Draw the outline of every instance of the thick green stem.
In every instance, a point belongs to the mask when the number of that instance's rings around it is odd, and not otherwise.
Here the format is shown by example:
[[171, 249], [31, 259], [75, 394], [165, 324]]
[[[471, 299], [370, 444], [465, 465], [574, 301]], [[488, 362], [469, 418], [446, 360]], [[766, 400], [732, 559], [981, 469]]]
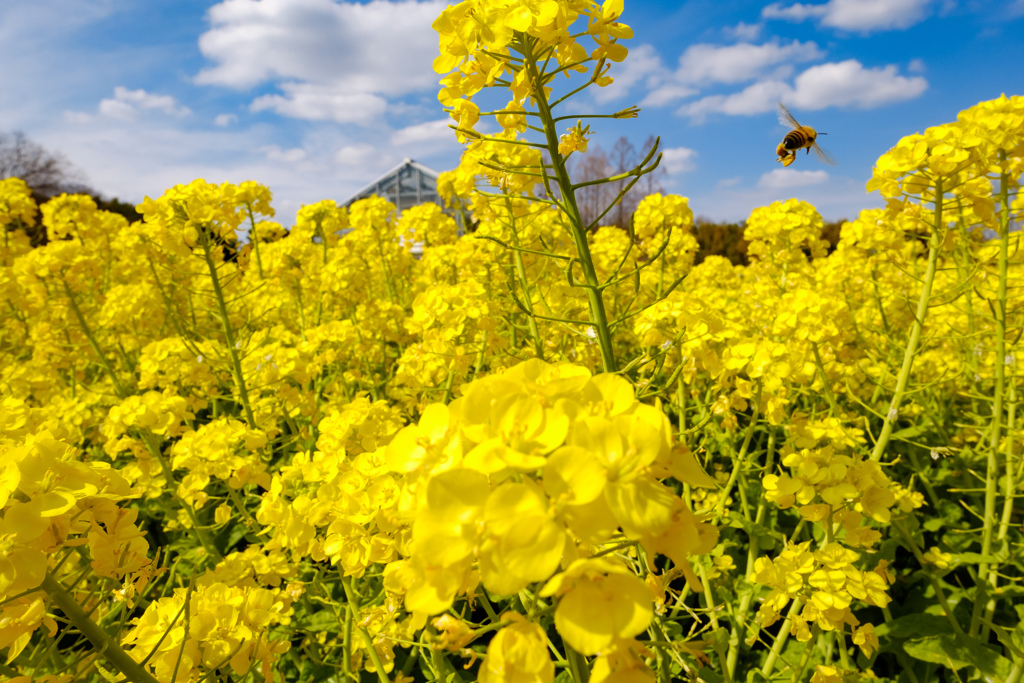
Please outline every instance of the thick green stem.
[[1012, 448], [1013, 442], [1013, 434], [1016, 428], [1015, 419], [1017, 396], [1016, 390], [1015, 377], [1011, 377], [1009, 384], [1009, 404], [1006, 429], [1007, 433], [1006, 446], [1006, 456], [1004, 480], [1004, 503], [997, 539], [1001, 541], [1007, 537], [1014, 508], [1016, 485], [1017, 466]]
[[566, 643], [565, 645], [566, 659], [569, 665], [569, 669], [574, 683], [588, 683], [590, 675], [590, 671], [586, 658]]
[[943, 184], [941, 179], [936, 181], [935, 194], [935, 220], [928, 244], [928, 258], [921, 296], [918, 303], [915, 317], [905, 351], [903, 362], [893, 397], [881, 431], [870, 459], [876, 462], [880, 461], [890, 438], [904, 395], [915, 357], [918, 351], [918, 346], [929, 304], [937, 266], [938, 255], [943, 241]]
[[159, 683], [155, 678], [123, 650], [118, 643], [101, 629], [87, 614], [64, 587], [48, 574], [40, 586], [63, 612], [68, 619], [94, 647], [97, 653], [101, 655], [129, 681], [133, 683]]
[[793, 625], [793, 619], [802, 607], [803, 603], [802, 598], [796, 598], [793, 602], [785, 620], [778, 634], [766, 660], [761, 670], [761, 674], [767, 679], [770, 679], [774, 670], [775, 664], [783, 650]]
[[559, 151], [559, 142], [554, 121], [550, 109], [544, 87], [544, 82], [532, 53], [532, 37], [523, 34], [521, 43], [526, 66], [532, 86], [532, 96], [536, 102], [546, 138], [546, 144], [561, 193], [563, 206], [569, 222], [578, 257], [583, 273], [590, 305], [591, 319], [601, 351], [603, 372], [617, 372], [618, 366], [614, 353], [603, 294], [590, 251], [587, 236], [576, 200], [574, 189], [566, 167], [565, 159]]
[[[1009, 222], [1008, 173], [1004, 170], [1000, 177], [999, 255], [998, 260], [999, 275], [996, 304], [994, 308], [996, 333], [995, 368], [995, 383], [986, 467], [985, 496], [981, 556], [985, 558], [989, 557], [992, 548], [993, 530], [996, 524], [996, 502], [998, 483], [998, 453], [1000, 448], [1005, 384], [1007, 287], [1009, 253]], [[983, 559], [979, 566], [974, 598], [969, 634], [975, 636], [981, 627], [982, 601], [987, 591], [982, 584], [987, 583], [994, 589], [998, 581], [998, 564]], [[987, 611], [994, 612], [995, 606], [993, 596]], [[1005, 166], [1006, 154], [1002, 151], [1001, 160]], [[1007, 487], [1011, 491], [1012, 475]]]
[[245, 414], [247, 423], [250, 429], [256, 429], [256, 421], [250, 403], [247, 388], [242, 370], [240, 357], [233, 328], [231, 324], [226, 302], [220, 282], [216, 266], [211, 255], [208, 237], [200, 240], [203, 247], [205, 259], [208, 267], [222, 325], [232, 365], [231, 370]]

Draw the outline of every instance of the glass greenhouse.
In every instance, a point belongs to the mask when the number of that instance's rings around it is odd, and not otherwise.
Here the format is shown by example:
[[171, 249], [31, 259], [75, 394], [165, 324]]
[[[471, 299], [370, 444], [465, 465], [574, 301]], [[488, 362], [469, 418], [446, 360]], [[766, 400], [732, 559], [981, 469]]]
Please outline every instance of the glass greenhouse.
[[439, 173], [407, 157], [403, 162], [362, 189], [344, 202], [344, 206], [348, 206], [354, 202], [375, 195], [384, 198], [396, 205], [399, 214], [405, 209], [426, 202], [433, 202], [444, 207], [444, 203], [437, 191], [437, 178]]

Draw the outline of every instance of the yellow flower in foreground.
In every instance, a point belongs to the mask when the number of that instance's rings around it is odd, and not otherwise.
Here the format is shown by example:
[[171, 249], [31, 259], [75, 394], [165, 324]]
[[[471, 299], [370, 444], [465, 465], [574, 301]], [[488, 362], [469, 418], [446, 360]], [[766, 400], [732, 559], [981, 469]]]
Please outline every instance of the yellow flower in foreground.
[[547, 640], [544, 630], [536, 624], [528, 621], [520, 614], [509, 612], [502, 615], [501, 620], [512, 622], [497, 633], [488, 646], [486, 658], [480, 670], [479, 679], [480, 683], [551, 683], [554, 679], [554, 667], [547, 649]]
[[611, 645], [615, 640], [632, 638], [647, 628], [653, 616], [651, 595], [644, 582], [620, 565], [605, 560], [577, 560], [563, 573], [555, 576], [541, 591], [541, 596], [563, 594], [555, 613], [556, 628], [565, 641], [583, 655], [594, 655]]

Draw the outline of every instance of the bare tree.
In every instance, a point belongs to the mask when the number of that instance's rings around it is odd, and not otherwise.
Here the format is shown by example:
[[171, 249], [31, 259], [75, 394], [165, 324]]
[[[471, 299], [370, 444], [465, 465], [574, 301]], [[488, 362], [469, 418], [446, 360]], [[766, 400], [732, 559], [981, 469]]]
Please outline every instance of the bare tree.
[[80, 172], [61, 154], [50, 152], [40, 145], [30, 140], [21, 132], [0, 133], [0, 179], [15, 177], [22, 179], [32, 190], [38, 199], [46, 199], [64, 192], [76, 192], [92, 194], [92, 190], [85, 186]]
[[[567, 166], [574, 183], [594, 181], [610, 177], [633, 169], [648, 154], [655, 142], [655, 136], [649, 136], [639, 154], [627, 137], [620, 137], [612, 148], [610, 156], [597, 143], [591, 143], [586, 154], [573, 154], [569, 159]], [[613, 225], [626, 229], [632, 216], [640, 202], [646, 195], [665, 192], [661, 181], [667, 173], [660, 167], [654, 171], [642, 176], [625, 195], [620, 203], [614, 207], [598, 221], [597, 227]], [[624, 179], [610, 183], [590, 185], [576, 190], [576, 200], [584, 225], [592, 224], [614, 200], [631, 179]]]
[[[581, 156], [573, 155], [570, 172], [574, 182], [578, 183], [599, 180], [612, 175], [612, 167], [607, 155], [596, 143], [590, 145], [588, 151]], [[595, 184], [578, 189], [575, 194], [583, 225], [587, 226], [595, 222], [617, 195], [613, 184]], [[607, 214], [598, 225], [608, 225], [610, 220]]]
[[[667, 175], [664, 166], [659, 165], [659, 167], [650, 173], [644, 175], [634, 187], [633, 191], [638, 193], [640, 198], [653, 194], [664, 192], [664, 187], [661, 180]], [[640, 154], [640, 158], [646, 157], [647, 153], [651, 150], [655, 143], [657, 137], [650, 135], [645, 142]]]
[[[614, 176], [623, 173], [634, 168], [641, 160], [631, 142], [624, 136], [618, 139], [612, 149], [610, 159]], [[609, 214], [612, 224], [624, 228], [628, 226], [630, 218], [641, 198], [634, 185], [622, 200]], [[615, 182], [612, 186], [617, 194], [623, 191], [630, 179], [626, 178]]]

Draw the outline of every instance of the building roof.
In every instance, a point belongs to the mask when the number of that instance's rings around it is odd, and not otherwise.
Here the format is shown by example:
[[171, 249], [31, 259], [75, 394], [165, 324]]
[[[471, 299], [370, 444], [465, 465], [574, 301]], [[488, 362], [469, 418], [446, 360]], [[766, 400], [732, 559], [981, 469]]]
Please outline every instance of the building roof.
[[395, 204], [399, 212], [414, 205], [429, 201], [440, 203], [435, 184], [440, 173], [409, 158], [405, 158], [402, 162], [348, 198], [342, 205], [347, 206], [356, 201], [374, 195], [380, 196]]

